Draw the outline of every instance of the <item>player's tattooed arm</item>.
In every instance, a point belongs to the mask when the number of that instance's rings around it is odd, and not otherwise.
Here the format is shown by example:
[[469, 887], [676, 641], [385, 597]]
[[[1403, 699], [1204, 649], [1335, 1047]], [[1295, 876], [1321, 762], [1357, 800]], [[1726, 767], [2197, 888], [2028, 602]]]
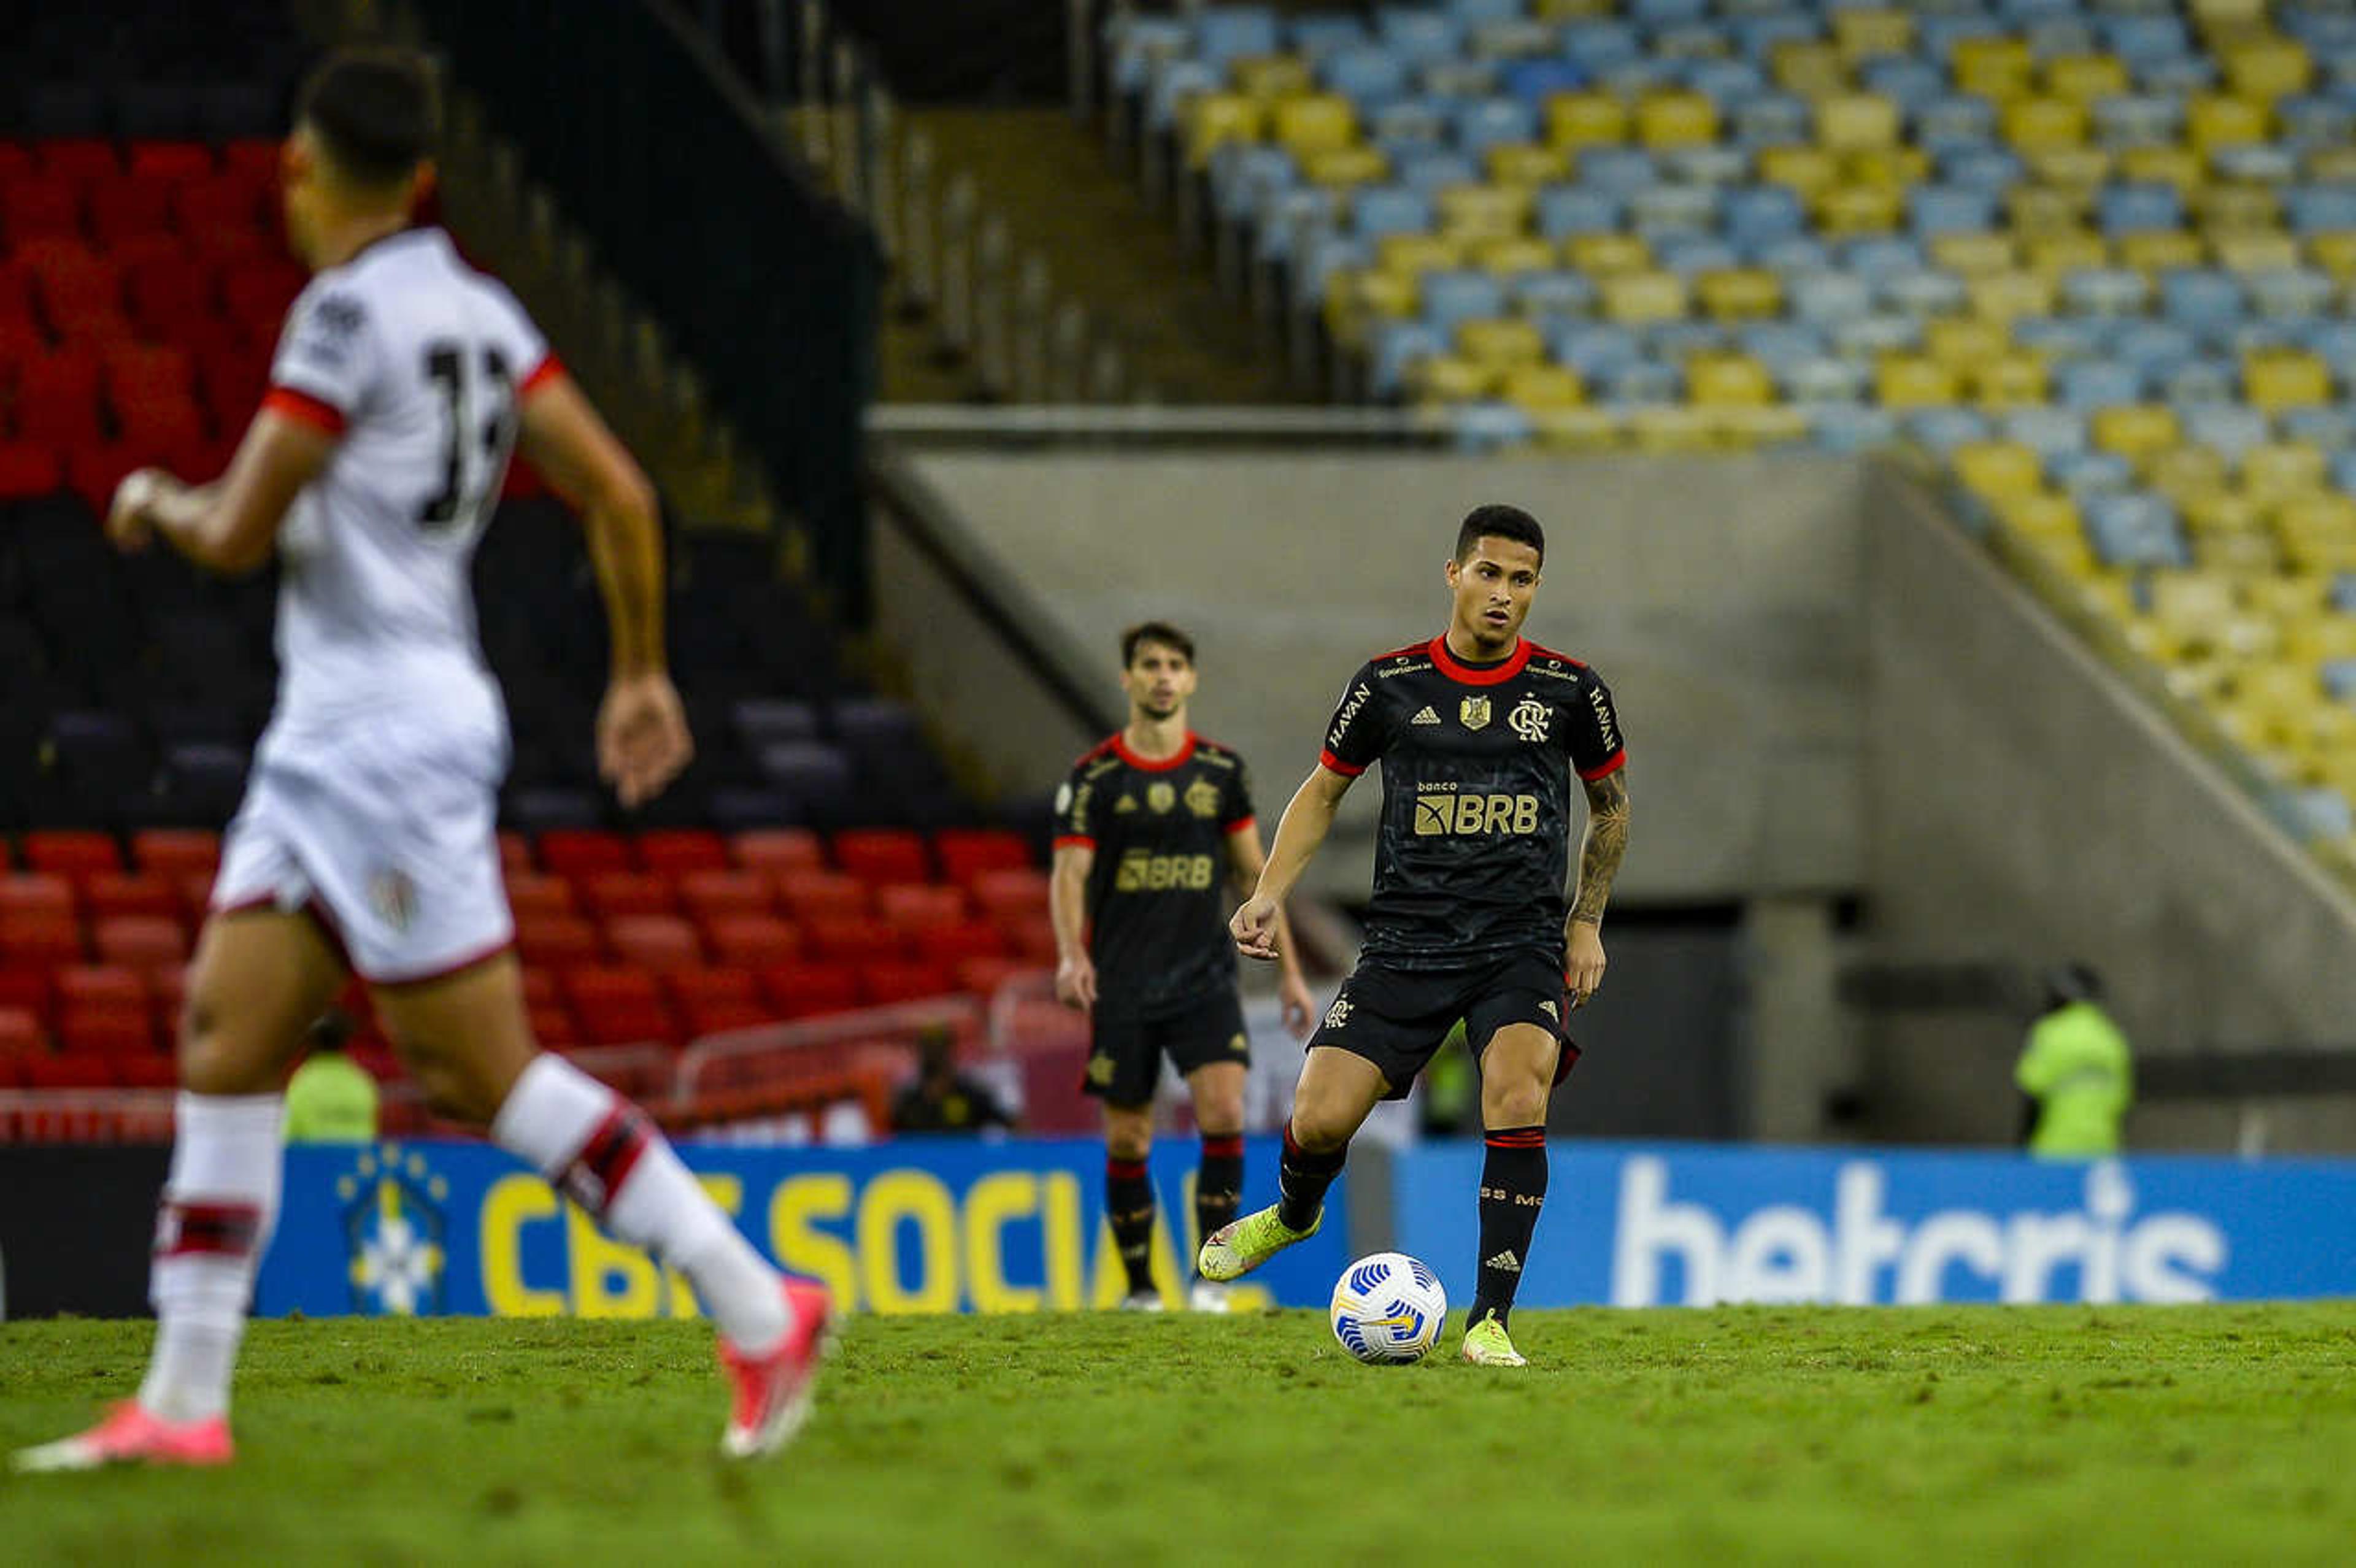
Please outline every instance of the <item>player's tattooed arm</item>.
[[1627, 848], [1630, 811], [1625, 768], [1587, 783], [1589, 818], [1580, 857], [1579, 880], [1569, 915], [1570, 922], [1600, 924]]

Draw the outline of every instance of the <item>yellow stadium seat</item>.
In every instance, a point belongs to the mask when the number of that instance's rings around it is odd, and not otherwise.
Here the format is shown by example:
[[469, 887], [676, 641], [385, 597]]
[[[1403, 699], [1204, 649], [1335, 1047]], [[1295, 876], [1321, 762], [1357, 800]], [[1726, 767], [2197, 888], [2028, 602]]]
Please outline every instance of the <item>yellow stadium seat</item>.
[[2227, 85], [2240, 97], [2269, 104], [2285, 96], [2305, 91], [2314, 73], [2313, 62], [2304, 46], [2294, 38], [2270, 34], [2227, 45], [2221, 52], [2222, 70]]
[[1869, 9], [1840, 9], [1830, 16], [1834, 43], [1846, 62], [1854, 65], [1870, 58], [1906, 55], [1912, 50], [1914, 40], [1913, 16], [1904, 9], [1895, 7]]
[[2308, 662], [2356, 656], [2356, 616], [2327, 612], [2310, 618], [2286, 623], [2286, 656]]
[[1505, 144], [1490, 146], [1484, 157], [1489, 178], [1501, 184], [1532, 187], [1569, 178], [1572, 161], [1565, 151], [1552, 146], [1524, 144]]
[[2180, 230], [2151, 230], [2123, 235], [2115, 243], [2122, 265], [2145, 272], [2153, 272], [2202, 265], [2206, 251], [2197, 237]]
[[1837, 47], [1830, 43], [1792, 40], [1776, 44], [1772, 54], [1772, 71], [1776, 85], [1787, 91], [1812, 98], [1842, 91], [1847, 85], [1847, 67]]
[[1608, 16], [1618, 8], [1618, 0], [1534, 0], [1532, 11], [1537, 19], [1547, 22]]
[[2151, 617], [2186, 645], [2211, 640], [2218, 627], [2242, 612], [2242, 603], [2235, 581], [2219, 574], [2196, 571], [2180, 570], [2151, 573], [2147, 584]]
[[1779, 275], [1766, 269], [1740, 268], [1703, 272], [1695, 279], [1695, 290], [1703, 310], [1719, 322], [1734, 322], [1769, 318], [1780, 314], [1783, 304]]
[[1538, 328], [1527, 321], [1498, 318], [1469, 320], [1459, 324], [1455, 335], [1455, 349], [1463, 358], [1504, 369], [1534, 367], [1546, 360], [1546, 342]]
[[2033, 554], [2052, 568], [2083, 585], [2094, 578], [2100, 569], [2090, 545], [2083, 534], [2057, 534], [2025, 536]]
[[1987, 441], [1964, 443], [1949, 453], [1949, 461], [1959, 480], [1973, 493], [1993, 502], [2038, 493], [2041, 484], [2041, 462], [2035, 451], [2017, 443]]
[[2010, 237], [1996, 233], [1942, 234], [1930, 239], [1928, 250], [1934, 266], [1969, 279], [2008, 271], [2017, 264], [2018, 255]]
[[1540, 446], [1550, 451], [1590, 453], [1612, 451], [1622, 443], [1622, 422], [1613, 410], [1583, 405], [1554, 407], [1526, 407]]
[[1410, 390], [1422, 401], [1459, 401], [1486, 397], [1499, 385], [1505, 368], [1454, 355], [1436, 355], [1420, 359], [1409, 367], [1405, 378]]
[[1970, 365], [1965, 375], [1974, 402], [1984, 411], [2000, 411], [2044, 406], [2050, 400], [2048, 370], [2041, 357], [2020, 352]]
[[1650, 91], [1639, 100], [1634, 119], [1638, 139], [1645, 145], [1655, 149], [1702, 146], [1716, 142], [1719, 120], [1715, 103], [1706, 95], [1690, 91]]
[[2324, 491], [2329, 464], [2321, 448], [2301, 440], [2264, 443], [2244, 452], [2238, 470], [2241, 491], [2262, 507], [2300, 496]]
[[1976, 93], [2000, 103], [2029, 95], [2034, 62], [2030, 48], [2024, 38], [2008, 36], [1965, 37], [1954, 42], [1949, 52], [1949, 67], [1957, 91], [1967, 93]]
[[2188, 101], [2185, 141], [2197, 151], [2205, 155], [2221, 147], [2256, 144], [2269, 140], [2271, 113], [2265, 105], [2231, 94], [2207, 93], [2193, 95]]
[[2324, 615], [2333, 583], [2327, 574], [2279, 571], [2249, 579], [2244, 590], [2252, 612], [2270, 615], [2286, 624]]
[[1999, 118], [2003, 137], [2021, 152], [2061, 146], [2075, 146], [2084, 142], [2089, 117], [2085, 105], [2069, 99], [2021, 97], [2004, 103]]
[[1219, 146], [1231, 142], [1248, 142], [1258, 139], [1264, 118], [1261, 106], [1251, 99], [1237, 94], [1202, 93], [1188, 101], [1183, 112], [1185, 153], [1190, 167], [1203, 170]]
[[1940, 318], [1925, 324], [1923, 347], [1928, 356], [1958, 370], [1996, 359], [2007, 352], [2010, 335], [1993, 323], [1974, 318]]
[[1574, 235], [1563, 242], [1564, 260], [1572, 267], [1600, 277], [1625, 274], [1645, 271], [1652, 267], [1652, 255], [1647, 242], [1639, 236], [1622, 234]]
[[1273, 108], [1273, 138], [1300, 159], [1319, 152], [1349, 146], [1358, 139], [1355, 111], [1349, 100], [1337, 94], [1317, 93], [1294, 97], [1279, 101]]
[[2029, 269], [2056, 279], [2070, 271], [2105, 266], [2111, 259], [2109, 248], [2101, 236], [2086, 230], [2061, 230], [2035, 235], [2024, 241], [2024, 256]]
[[1833, 155], [1815, 146], [1780, 146], [1762, 149], [1757, 156], [1759, 176], [1762, 182], [1785, 186], [1804, 198], [1830, 187], [1838, 176], [1838, 165]]
[[1462, 241], [1450, 237], [1429, 234], [1398, 234], [1385, 236], [1377, 241], [1376, 255], [1379, 267], [1386, 272], [1412, 275], [1457, 267], [1466, 260], [1466, 247]]
[[1685, 281], [1674, 273], [1659, 271], [1618, 272], [1601, 278], [1600, 289], [1604, 317], [1614, 322], [1635, 325], [1682, 320], [1689, 312]]
[[1329, 304], [1339, 295], [1342, 314], [1397, 319], [1412, 315], [1419, 310], [1420, 293], [1417, 273], [1403, 270], [1367, 269], [1337, 275], [1335, 284], [1329, 286]]
[[2356, 278], [2356, 230], [2338, 230], [2309, 235], [2307, 240], [2307, 253], [2312, 261], [2344, 284]]
[[2310, 149], [2305, 155], [2304, 174], [2308, 180], [2319, 182], [2356, 181], [2356, 146], [2333, 145]]
[[1838, 154], [1895, 146], [1900, 140], [1901, 118], [1898, 105], [1889, 98], [1868, 92], [1847, 92], [1826, 96], [1814, 104], [1816, 144]]
[[1618, 96], [1600, 91], [1558, 92], [1548, 99], [1547, 112], [1547, 143], [1555, 148], [1567, 150], [1620, 144], [1628, 139], [1629, 118], [1625, 105]]
[[1556, 251], [1550, 242], [1534, 236], [1517, 235], [1474, 241], [1469, 248], [1469, 261], [1480, 269], [1501, 275], [1552, 269], [1557, 263]]
[[2249, 230], [2210, 235], [2208, 247], [2218, 265], [2241, 273], [2285, 271], [2297, 266], [2298, 248], [2296, 238], [2283, 231]]
[[1505, 376], [1500, 390], [1504, 399], [1527, 410], [1571, 408], [1583, 404], [1586, 391], [1579, 376], [1568, 368], [1553, 365], [1528, 365], [1513, 368]]
[[2289, 500], [2276, 509], [2272, 519], [2276, 534], [2287, 547], [2300, 541], [2319, 541], [2356, 548], [2356, 500], [2337, 492], [2327, 492]]
[[1519, 235], [1526, 229], [1534, 197], [1526, 187], [1483, 185], [1457, 185], [1440, 189], [1435, 200], [1440, 231], [1474, 241]]
[[2206, 446], [2179, 446], [2155, 454], [2143, 471], [2144, 480], [2154, 489], [2183, 504], [2186, 497], [2207, 491], [2225, 492], [2228, 466], [2222, 454]]
[[2042, 491], [2008, 493], [1995, 499], [1998, 517], [2012, 529], [2030, 538], [2072, 538], [2083, 542], [2081, 515], [2074, 500], [2066, 495]]
[[1783, 403], [1714, 405], [1702, 410], [1722, 445], [1730, 450], [1748, 450], [1760, 446], [1794, 443], [1805, 439], [1810, 430], [1804, 412]]
[[1816, 194], [1812, 204], [1820, 231], [1829, 239], [1890, 232], [1899, 227], [1903, 208], [1903, 194], [1894, 187], [1883, 186], [1847, 185], [1830, 187]]
[[1686, 361], [1685, 371], [1688, 400], [1698, 406], [1764, 406], [1776, 400], [1772, 378], [1763, 364], [1745, 354], [1705, 353], [1693, 355]]
[[2178, 443], [2181, 434], [2175, 412], [2163, 405], [2137, 405], [2108, 408], [2096, 411], [2089, 421], [2089, 433], [2094, 446], [2136, 459]]
[[2274, 191], [2264, 187], [2247, 184], [2221, 184], [2201, 187], [2190, 193], [2188, 203], [2190, 213], [2201, 229], [2211, 232], [2275, 229], [2281, 224], [2281, 202]]
[[1902, 353], [1883, 354], [1876, 366], [1874, 379], [1876, 400], [1885, 408], [1900, 411], [1954, 405], [1959, 400], [1959, 389], [1954, 373], [1947, 367], [1923, 356]]
[[1314, 86], [1307, 60], [1293, 55], [1237, 57], [1229, 67], [1229, 80], [1236, 90], [1254, 98], [1268, 101], [1307, 94]]
[[2046, 91], [2055, 97], [2088, 105], [2102, 98], [2123, 95], [2131, 91], [2126, 63], [2116, 56], [2103, 54], [2057, 56], [2046, 62], [2043, 74]]
[[2019, 270], [1987, 273], [1970, 277], [1966, 283], [1973, 315], [1992, 322], [2006, 324], [2025, 317], [2051, 315], [2058, 296], [2058, 273]]
[[2253, 406], [2271, 414], [2296, 408], [2322, 406], [2332, 399], [2329, 369], [2319, 357], [2304, 350], [2254, 350], [2243, 357], [2242, 370], [2244, 396]]
[[2035, 181], [2041, 184], [2080, 189], [2089, 193], [2110, 178], [2115, 157], [2110, 150], [2092, 145], [2051, 145], [2024, 154], [2024, 162]]
[[2263, 526], [2264, 512], [2252, 498], [2219, 485], [2193, 488], [2172, 496], [2188, 527], [2198, 537], [2212, 537], [2253, 532]]
[[1720, 445], [1724, 425], [1708, 411], [1686, 406], [1671, 407], [1642, 407], [1630, 412], [1627, 428], [1637, 451], [1658, 453], [1681, 453], [1710, 451]]
[[1839, 161], [1842, 176], [1849, 183], [1905, 188], [1928, 179], [1932, 164], [1929, 155], [1918, 147], [1899, 145], [1890, 147], [1856, 150], [1844, 155]]
[[2120, 179], [2136, 182], [2169, 184], [2186, 196], [2203, 183], [2206, 169], [2200, 155], [2179, 145], [2133, 147], [2118, 152], [2115, 169]]
[[2194, 533], [2190, 540], [2195, 562], [2205, 569], [2222, 571], [2250, 579], [2280, 569], [2280, 554], [2271, 536], [2262, 531]]
[[1301, 160], [1302, 172], [1311, 182], [1324, 187], [1338, 187], [1385, 181], [1389, 176], [1389, 158], [1380, 150], [1366, 144], [1315, 152]]
[[2021, 185], [2009, 187], [2003, 196], [2014, 231], [2024, 238], [2034, 239], [2082, 229], [2092, 203], [2086, 191], [2052, 186]]

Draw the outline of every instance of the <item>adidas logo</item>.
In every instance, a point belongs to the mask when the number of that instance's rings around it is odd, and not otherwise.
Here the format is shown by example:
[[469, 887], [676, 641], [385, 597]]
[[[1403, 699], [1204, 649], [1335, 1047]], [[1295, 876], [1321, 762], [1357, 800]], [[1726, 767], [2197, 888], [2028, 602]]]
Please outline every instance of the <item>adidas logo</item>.
[[1483, 1262], [1483, 1267], [1516, 1274], [1522, 1271], [1521, 1262], [1510, 1248]]
[[1410, 721], [1411, 725], [1440, 725], [1442, 720], [1432, 707], [1426, 706], [1414, 715]]

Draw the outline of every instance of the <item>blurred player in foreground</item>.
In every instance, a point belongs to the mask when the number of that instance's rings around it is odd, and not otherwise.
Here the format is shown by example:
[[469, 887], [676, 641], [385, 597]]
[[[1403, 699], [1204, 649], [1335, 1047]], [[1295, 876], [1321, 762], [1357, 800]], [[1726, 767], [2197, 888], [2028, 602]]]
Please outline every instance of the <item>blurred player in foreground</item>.
[[120, 548], [137, 550], [156, 535], [203, 568], [239, 574], [279, 557], [281, 687], [243, 803], [229, 829], [182, 1022], [176, 1140], [155, 1243], [151, 1296], [160, 1321], [145, 1381], [91, 1430], [16, 1456], [24, 1470], [83, 1469], [118, 1461], [215, 1466], [233, 1457], [226, 1409], [235, 1355], [278, 1203], [284, 1067], [353, 970], [370, 985], [378, 1015], [439, 1113], [475, 1124], [558, 1183], [613, 1232], [685, 1272], [720, 1330], [720, 1356], [734, 1391], [723, 1451], [744, 1456], [780, 1445], [802, 1420], [829, 1315], [824, 1291], [779, 1276], [717, 1210], [642, 1111], [534, 1042], [528, 1027], [495, 834], [496, 795], [509, 750], [504, 709], [477, 648], [468, 566], [516, 442], [581, 511], [611, 627], [612, 677], [596, 724], [600, 767], [626, 807], [647, 801], [681, 771], [692, 748], [665, 664], [659, 521], [650, 485], [560, 367], [508, 291], [466, 268], [444, 232], [410, 223], [431, 178], [436, 91], [423, 58], [400, 50], [337, 53], [305, 83], [283, 167], [287, 232], [315, 277], [290, 312], [262, 406], [221, 480], [198, 488], [151, 469], [124, 479], [106, 523]]
[[[1402, 1097], [1459, 1019], [1479, 1068], [1487, 1151], [1479, 1193], [1477, 1293], [1468, 1315], [1462, 1356], [1478, 1365], [1521, 1366], [1507, 1324], [1547, 1187], [1545, 1124], [1551, 1090], [1579, 1054], [1566, 1034], [1565, 1004], [1580, 1006], [1601, 981], [1606, 963], [1599, 929], [1625, 849], [1629, 819], [1622, 741], [1609, 689], [1589, 667], [1519, 636], [1540, 579], [1546, 540], [1537, 521], [1515, 507], [1483, 506], [1465, 517], [1445, 571], [1453, 613], [1443, 635], [1376, 657], [1350, 679], [1330, 725], [1321, 760], [1287, 807], [1257, 890], [1230, 922], [1240, 952], [1266, 959], [1279, 952], [1274, 913], [1329, 831], [1343, 795], [1370, 764], [1382, 763], [1384, 795], [1370, 920], [1360, 960], [1311, 1040], [1285, 1135], [1279, 1203], [1229, 1225], [1206, 1240], [1197, 1266], [1207, 1279], [1234, 1279], [1320, 1227], [1323, 1194], [1343, 1168], [1349, 1141], [1378, 1100]], [[1589, 819], [1574, 896], [1566, 900], [1573, 773], [1584, 787]]]
[[[1194, 1196], [1198, 1234], [1207, 1236], [1234, 1218], [1242, 1186], [1244, 1104], [1250, 1056], [1231, 942], [1220, 918], [1223, 884], [1249, 889], [1265, 862], [1243, 763], [1237, 753], [1192, 732], [1187, 709], [1197, 681], [1192, 638], [1168, 623], [1146, 622], [1123, 635], [1121, 684], [1130, 704], [1127, 726], [1080, 758], [1057, 795], [1051, 906], [1058, 948], [1057, 995], [1068, 1006], [1091, 1011], [1092, 1044], [1083, 1088], [1104, 1102], [1107, 1216], [1129, 1277], [1125, 1309], [1152, 1311], [1162, 1307], [1151, 1265], [1155, 1200], [1146, 1166], [1153, 1136], [1152, 1101], [1165, 1053], [1187, 1083], [1202, 1146]], [[1283, 1018], [1304, 1035], [1314, 1008], [1288, 939], [1280, 944]], [[1225, 1285], [1198, 1278], [1188, 1296], [1194, 1310], [1227, 1311]]]

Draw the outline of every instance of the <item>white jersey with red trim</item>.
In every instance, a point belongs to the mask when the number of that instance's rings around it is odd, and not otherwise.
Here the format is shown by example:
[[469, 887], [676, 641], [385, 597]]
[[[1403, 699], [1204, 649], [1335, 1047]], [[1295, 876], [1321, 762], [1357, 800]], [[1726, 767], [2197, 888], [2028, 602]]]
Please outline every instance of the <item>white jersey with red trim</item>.
[[364, 714], [370, 722], [413, 714], [465, 724], [489, 717], [505, 736], [498, 693], [480, 654], [470, 582], [471, 556], [501, 487], [522, 394], [556, 369], [542, 336], [507, 289], [466, 265], [443, 230], [423, 227], [375, 241], [345, 264], [318, 273], [292, 306], [273, 366], [265, 409], [315, 424], [338, 438], [327, 467], [295, 499], [276, 540], [282, 573], [277, 629], [281, 689], [262, 754], [341, 730]]

